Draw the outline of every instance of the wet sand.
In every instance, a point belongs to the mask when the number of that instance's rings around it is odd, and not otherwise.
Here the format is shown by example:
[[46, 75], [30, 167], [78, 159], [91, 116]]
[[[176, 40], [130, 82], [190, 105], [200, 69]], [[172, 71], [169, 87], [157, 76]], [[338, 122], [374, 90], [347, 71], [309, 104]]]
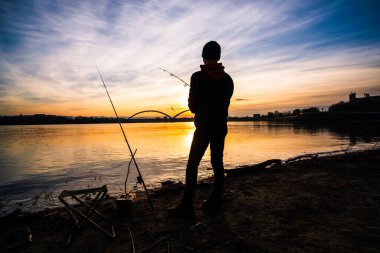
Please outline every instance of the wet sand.
[[[71, 228], [69, 216], [64, 208], [44, 211], [32, 214], [15, 213], [0, 219], [0, 246], [2, 252], [133, 252], [130, 230], [136, 252], [281, 252], [378, 252], [380, 247], [380, 151], [376, 150], [297, 161], [264, 169], [257, 169], [245, 174], [226, 177], [226, 192], [224, 198], [224, 212], [220, 214], [207, 213], [202, 210], [201, 201], [207, 197], [213, 186], [207, 180], [198, 186], [195, 209], [197, 222], [191, 224], [179, 219], [167, 218], [166, 209], [179, 203], [183, 188], [172, 189], [152, 197], [156, 212], [151, 211], [147, 200], [140, 196], [130, 212], [123, 217], [118, 214], [114, 198], [108, 198], [99, 209], [114, 223], [117, 238], [109, 238], [90, 224], [86, 224], [69, 247], [64, 247]], [[27, 240], [27, 227], [32, 233], [32, 243]]]

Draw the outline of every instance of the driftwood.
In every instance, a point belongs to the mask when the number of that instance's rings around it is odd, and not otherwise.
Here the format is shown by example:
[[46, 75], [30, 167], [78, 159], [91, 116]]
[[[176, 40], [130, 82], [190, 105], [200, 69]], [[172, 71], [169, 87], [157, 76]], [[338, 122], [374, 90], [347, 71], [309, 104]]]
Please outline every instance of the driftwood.
[[299, 155], [299, 156], [292, 157], [283, 162], [285, 163], [289, 163], [294, 162], [299, 160], [312, 159], [320, 157], [324, 157], [334, 155], [342, 154], [346, 154], [350, 145], [345, 149], [343, 150], [337, 150], [320, 152], [316, 153]]
[[225, 174], [226, 172], [227, 176], [231, 176], [242, 175], [242, 174], [255, 172], [266, 169], [267, 168], [274, 165], [281, 164], [282, 161], [279, 159], [271, 159], [261, 163], [253, 165], [249, 165], [238, 167], [234, 169], [225, 170]]

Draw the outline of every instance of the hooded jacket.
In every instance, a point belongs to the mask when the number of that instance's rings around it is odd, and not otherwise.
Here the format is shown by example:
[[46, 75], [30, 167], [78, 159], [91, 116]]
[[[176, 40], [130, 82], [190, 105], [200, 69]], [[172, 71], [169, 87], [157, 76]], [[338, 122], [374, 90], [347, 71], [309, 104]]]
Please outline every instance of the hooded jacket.
[[233, 92], [234, 88], [233, 80], [228, 74], [224, 72], [224, 67], [221, 62], [213, 64], [201, 65], [201, 71], [193, 73], [191, 79], [189, 96], [188, 101], [188, 105], [191, 112], [195, 114], [195, 124], [198, 125], [204, 123], [226, 123], [228, 116], [228, 110]]

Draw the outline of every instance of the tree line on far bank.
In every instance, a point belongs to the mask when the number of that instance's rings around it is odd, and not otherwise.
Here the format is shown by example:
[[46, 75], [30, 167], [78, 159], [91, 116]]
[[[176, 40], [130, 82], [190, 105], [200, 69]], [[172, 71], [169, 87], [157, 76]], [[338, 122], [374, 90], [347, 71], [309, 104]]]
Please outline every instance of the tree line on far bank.
[[[269, 112], [265, 115], [254, 114], [252, 118], [251, 116], [239, 117], [229, 117], [229, 120], [234, 121], [242, 121], [261, 120], [281, 118], [299, 118], [299, 116], [310, 115], [308, 116], [316, 115], [316, 117], [326, 114], [331, 114], [345, 112], [343, 113], [356, 112], [362, 112], [371, 113], [375, 112], [380, 113], [380, 104], [379, 100], [370, 100], [364, 99], [353, 102], [340, 102], [332, 105], [325, 111], [318, 107], [311, 107], [289, 111], [279, 112], [280, 111]], [[0, 116], [0, 125], [25, 125], [48, 124], [83, 124], [106, 123], [118, 123], [117, 119], [114, 117], [88, 117], [78, 116], [74, 117], [70, 116], [48, 115], [43, 114], [25, 115], [19, 114], [21, 115], [9, 116]], [[134, 122], [157, 122], [180, 121], [191, 121], [193, 118], [179, 118], [174, 120], [170, 120], [164, 117], [155, 117], [157, 118], [135, 119], [120, 118], [121, 123]]]
[[311, 113], [317, 113], [321, 112], [321, 109], [317, 107], [308, 107], [310, 108], [299, 109], [295, 109], [292, 111], [288, 111], [280, 112], [276, 110], [273, 112], [269, 112], [265, 115], [262, 115], [261, 118], [274, 118], [283, 117], [298, 116], [302, 114]]
[[[75, 117], [71, 116], [49, 115], [41, 114], [27, 115], [21, 115], [9, 116], [0, 116], [0, 125], [28, 125], [51, 124], [87, 124], [110, 123], [118, 123], [117, 118], [113, 117], [100, 117], [88, 116], [90, 117], [82, 116], [77, 116]], [[191, 121], [193, 118], [184, 118], [168, 119], [167, 117], [145, 118], [139, 118], [129, 119], [121, 117], [120, 120], [121, 123], [142, 122], [167, 122], [174, 121], [178, 122], [185, 121]]]
[[[51, 115], [40, 114], [30, 115], [24, 115], [20, 114], [15, 116], [0, 116], [0, 125], [24, 125], [47, 124], [77, 124], [100, 123], [117, 123], [117, 119], [112, 117], [84, 117], [80, 116], [74, 117], [67, 116]], [[121, 118], [122, 122], [125, 120]]]

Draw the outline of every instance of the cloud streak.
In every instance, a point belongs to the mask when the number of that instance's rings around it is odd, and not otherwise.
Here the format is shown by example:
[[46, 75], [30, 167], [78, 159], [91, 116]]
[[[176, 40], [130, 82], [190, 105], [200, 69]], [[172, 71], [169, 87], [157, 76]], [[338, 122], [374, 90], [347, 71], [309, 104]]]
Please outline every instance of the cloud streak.
[[[26, 113], [38, 113], [45, 112], [69, 115], [112, 115], [95, 67], [96, 62], [122, 115], [129, 115], [138, 110], [186, 107], [187, 91], [179, 82], [157, 68], [164, 67], [189, 81], [191, 73], [199, 69], [201, 49], [205, 42], [216, 39], [222, 46], [222, 60], [235, 82], [235, 98], [245, 97], [245, 101], [237, 99], [231, 105], [231, 115], [244, 115], [259, 111], [263, 112], [277, 105], [287, 107], [306, 106], [314, 102], [321, 106], [339, 100], [351, 90], [361, 92], [369, 90], [380, 93], [379, 83], [380, 49], [378, 42], [364, 43], [335, 43], [344, 39], [344, 34], [331, 34], [315, 39], [316, 27], [340, 10], [340, 6], [323, 1], [316, 7], [296, 1], [257, 1], [253, 2], [235, 1], [193, 1], [191, 5], [183, 1], [101, 1], [95, 5], [92, 1], [73, 1], [57, 2], [33, 1], [27, 4], [9, 1], [1, 4], [1, 18], [6, 23], [0, 30], [1, 34], [15, 43], [2, 43], [0, 54], [0, 105], [3, 109], [0, 114], [16, 114], [24, 107]], [[321, 100], [306, 99], [321, 94]], [[352, 30], [349, 35], [353, 37], [358, 31]]]

